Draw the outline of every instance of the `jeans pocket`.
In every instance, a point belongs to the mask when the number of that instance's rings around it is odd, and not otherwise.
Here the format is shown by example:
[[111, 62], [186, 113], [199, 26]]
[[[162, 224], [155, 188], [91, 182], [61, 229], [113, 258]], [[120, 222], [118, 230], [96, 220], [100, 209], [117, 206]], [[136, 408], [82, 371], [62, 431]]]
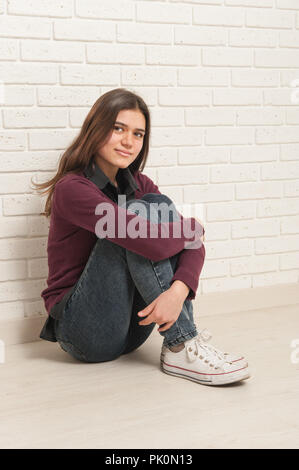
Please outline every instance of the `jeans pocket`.
[[58, 337], [57, 340], [62, 349], [76, 359], [83, 362], [88, 362], [84, 354], [76, 347], [71, 343], [67, 341], [61, 340]]

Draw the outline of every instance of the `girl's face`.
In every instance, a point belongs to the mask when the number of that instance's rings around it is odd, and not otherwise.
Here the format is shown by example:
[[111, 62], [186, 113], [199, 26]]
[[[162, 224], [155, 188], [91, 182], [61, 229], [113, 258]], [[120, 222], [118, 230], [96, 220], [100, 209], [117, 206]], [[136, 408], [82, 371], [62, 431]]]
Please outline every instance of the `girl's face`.
[[[144, 115], [138, 110], [121, 110], [118, 114], [109, 140], [103, 146], [99, 148], [98, 154], [96, 158], [97, 163], [107, 176], [113, 181], [119, 168], [126, 168], [136, 159], [142, 148], [144, 139], [146, 121]], [[127, 152], [125, 154], [118, 153], [119, 151]]]

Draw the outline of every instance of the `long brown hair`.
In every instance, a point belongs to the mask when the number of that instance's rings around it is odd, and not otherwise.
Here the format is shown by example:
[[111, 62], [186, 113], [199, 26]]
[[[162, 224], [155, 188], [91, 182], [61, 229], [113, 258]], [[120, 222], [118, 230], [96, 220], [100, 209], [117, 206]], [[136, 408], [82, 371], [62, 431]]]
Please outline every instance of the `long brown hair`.
[[133, 174], [137, 171], [142, 171], [146, 163], [149, 150], [150, 124], [150, 112], [144, 100], [138, 95], [130, 91], [123, 88], [117, 88], [103, 94], [93, 105], [86, 117], [78, 136], [73, 141], [60, 157], [58, 169], [56, 175], [51, 179], [43, 183], [36, 183], [31, 180], [31, 182], [41, 194], [48, 194], [45, 206], [45, 211], [40, 214], [49, 217], [51, 214], [51, 207], [52, 197], [56, 183], [67, 173], [80, 173], [87, 167], [95, 155], [99, 147], [103, 145], [110, 136], [119, 111], [128, 109], [141, 111], [145, 117], [146, 123], [145, 134], [142, 148], [138, 156], [128, 167]]

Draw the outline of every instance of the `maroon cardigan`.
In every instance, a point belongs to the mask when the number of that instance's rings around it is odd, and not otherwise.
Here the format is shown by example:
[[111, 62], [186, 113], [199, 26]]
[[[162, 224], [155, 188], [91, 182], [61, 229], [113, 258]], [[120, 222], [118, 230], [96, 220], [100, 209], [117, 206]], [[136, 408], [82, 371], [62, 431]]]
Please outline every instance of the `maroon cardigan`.
[[[41, 293], [48, 315], [53, 306], [60, 301], [78, 280], [88, 260], [90, 254], [98, 238], [95, 232], [96, 223], [104, 215], [95, 215], [95, 208], [99, 203], [108, 202], [113, 205], [115, 217], [115, 237], [105, 236], [109, 240], [125, 248], [152, 260], [157, 261], [170, 257], [181, 252], [171, 284], [174, 280], [182, 280], [190, 289], [187, 299], [194, 300], [205, 256], [205, 248], [199, 239], [205, 231], [202, 227], [193, 217], [191, 230], [196, 229], [195, 236], [184, 237], [183, 232], [183, 220], [189, 220], [180, 215], [180, 221], [171, 223], [158, 223], [158, 239], [149, 237], [151, 226], [157, 226], [149, 221], [140, 220], [147, 225], [147, 238], [118, 238], [118, 217], [125, 217], [127, 225], [132, 219], [140, 219], [142, 218], [114, 202], [82, 173], [78, 174], [69, 173], [59, 180], [54, 189], [47, 249], [49, 273], [47, 281], [48, 287]], [[151, 193], [161, 194], [158, 188], [149, 177], [138, 171], [133, 175], [138, 187], [135, 193], [135, 199], [140, 199], [144, 194]], [[174, 238], [172, 230], [179, 225], [181, 232], [181, 238]], [[184, 249], [187, 245], [191, 246], [191, 241], [195, 241], [196, 248]], [[165, 239], [165, 231], [169, 229], [169, 237]]]

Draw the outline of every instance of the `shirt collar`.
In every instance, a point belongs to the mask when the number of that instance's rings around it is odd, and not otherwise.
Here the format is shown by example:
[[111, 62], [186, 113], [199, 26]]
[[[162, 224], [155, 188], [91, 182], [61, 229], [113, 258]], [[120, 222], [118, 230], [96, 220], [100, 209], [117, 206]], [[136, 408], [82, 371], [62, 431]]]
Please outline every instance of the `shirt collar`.
[[[101, 190], [105, 188], [109, 183], [115, 190], [115, 187], [110, 180], [105, 174], [92, 159], [90, 163], [83, 172], [85, 176], [97, 186]], [[129, 168], [120, 168], [117, 173], [116, 180], [119, 186], [120, 191], [127, 195], [134, 193], [139, 187], [134, 178]]]

